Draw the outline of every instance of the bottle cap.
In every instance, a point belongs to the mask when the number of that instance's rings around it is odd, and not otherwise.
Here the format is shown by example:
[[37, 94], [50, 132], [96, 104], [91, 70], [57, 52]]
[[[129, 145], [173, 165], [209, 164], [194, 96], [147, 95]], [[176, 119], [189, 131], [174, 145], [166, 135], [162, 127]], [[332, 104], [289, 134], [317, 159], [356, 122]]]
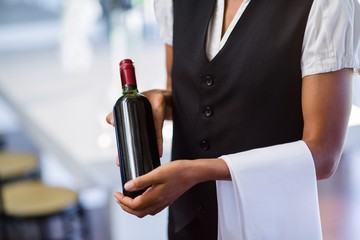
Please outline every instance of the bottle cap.
[[123, 59], [119, 64], [120, 70], [120, 74], [122, 85], [136, 85], [135, 69], [134, 68], [133, 61], [130, 59]]

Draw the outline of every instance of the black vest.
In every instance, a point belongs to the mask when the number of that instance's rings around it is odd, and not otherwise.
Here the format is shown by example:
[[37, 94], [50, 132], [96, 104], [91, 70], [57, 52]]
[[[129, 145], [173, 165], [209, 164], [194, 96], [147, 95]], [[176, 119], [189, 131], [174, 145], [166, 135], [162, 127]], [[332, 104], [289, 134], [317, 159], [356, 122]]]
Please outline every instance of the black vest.
[[[225, 45], [212, 61], [207, 60], [205, 48], [208, 24], [215, 5], [215, 0], [174, 0], [173, 66], [172, 71], [173, 122], [174, 126], [172, 159], [212, 158], [227, 154], [294, 141], [302, 139], [303, 121], [301, 105], [301, 92], [302, 82], [300, 61], [301, 60], [303, 37], [312, 0], [252, 0], [238, 22]], [[170, 207], [170, 221], [175, 231], [179, 231], [192, 220], [196, 218], [205, 226], [205, 231], [212, 231], [216, 240], [217, 216], [216, 191], [214, 182], [208, 182], [196, 186], [187, 192]]]

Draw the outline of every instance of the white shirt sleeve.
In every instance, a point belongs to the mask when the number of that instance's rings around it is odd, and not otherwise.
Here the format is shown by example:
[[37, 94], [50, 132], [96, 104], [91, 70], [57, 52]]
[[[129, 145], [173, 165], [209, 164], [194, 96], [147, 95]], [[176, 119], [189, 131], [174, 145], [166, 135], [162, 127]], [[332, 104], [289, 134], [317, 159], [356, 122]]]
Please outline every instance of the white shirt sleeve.
[[154, 0], [154, 9], [156, 17], [157, 18], [160, 37], [165, 44], [172, 46], [173, 36], [173, 5], [172, 0]]
[[278, 145], [222, 156], [230, 170], [232, 181], [216, 181], [218, 205], [218, 240], [251, 240], [255, 239], [298, 240], [310, 239], [318, 240], [322, 238], [315, 169], [312, 156], [306, 144], [302, 140], [296, 142]]
[[[309, 16], [304, 36], [303, 53], [301, 63], [303, 77], [307, 75], [339, 70], [346, 67], [360, 69], [360, 11], [359, 0], [314, 0]], [[171, 0], [155, 0], [154, 5], [159, 27], [160, 36], [165, 44], [172, 45], [173, 29], [173, 8]]]
[[308, 21], [304, 37], [303, 50], [303, 54], [301, 63], [303, 76], [319, 73], [335, 71], [344, 68], [360, 68], [360, 8], [358, 0], [315, 0], [309, 15]]

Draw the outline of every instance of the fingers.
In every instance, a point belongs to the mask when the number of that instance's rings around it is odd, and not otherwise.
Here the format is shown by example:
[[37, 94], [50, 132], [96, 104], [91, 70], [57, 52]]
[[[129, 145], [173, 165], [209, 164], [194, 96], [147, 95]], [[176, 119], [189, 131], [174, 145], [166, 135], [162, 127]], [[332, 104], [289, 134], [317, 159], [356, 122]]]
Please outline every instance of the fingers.
[[[114, 126], [114, 123], [113, 112], [110, 112], [106, 117], [106, 119], [107, 123], [108, 123]], [[119, 158], [120, 157], [116, 156], [116, 162], [117, 166], [120, 166], [120, 163]]]
[[186, 183], [180, 178], [174, 175], [175, 172], [182, 172], [180, 168], [183, 162], [176, 163], [172, 162], [161, 166], [146, 174], [127, 182], [123, 187], [128, 191], [136, 191], [148, 187], [143, 194], [133, 199], [125, 196], [119, 193], [114, 194], [118, 203], [124, 211], [139, 217], [143, 217], [147, 215], [155, 215], [174, 202], [182, 193], [192, 186]]
[[112, 112], [110, 113], [106, 116], [106, 119], [107, 123], [108, 123], [114, 126], [114, 122], [113, 113]]
[[134, 204], [134, 199], [127, 197], [122, 194], [118, 192], [115, 192], [114, 195], [116, 199], [116, 201], [120, 206], [123, 210], [130, 214], [137, 216], [137, 217], [142, 218], [149, 214], [148, 213], [147, 211], [140, 208], [136, 206], [135, 202]]
[[153, 91], [148, 91], [143, 93], [149, 100], [151, 104], [154, 120], [155, 129], [156, 133], [157, 141], [158, 146], [159, 156], [162, 157], [163, 151], [163, 144], [162, 131], [165, 114], [166, 103], [163, 91], [159, 90], [151, 90]]
[[164, 120], [164, 110], [162, 106], [156, 106], [156, 104], [154, 108], [153, 106], [153, 111], [154, 123], [157, 141], [158, 149], [159, 153], [159, 157], [162, 157], [163, 151], [163, 143], [162, 132]]
[[163, 122], [159, 123], [158, 122], [158, 126], [155, 126], [157, 142], [159, 154], [160, 159], [161, 158], [163, 154], [163, 141], [162, 132]]
[[164, 181], [162, 172], [163, 173], [164, 171], [162, 170], [166, 164], [165, 164], [143, 175], [131, 180], [127, 182], [124, 186], [127, 191], [136, 191], [147, 188], [147, 187], [152, 186], [156, 184], [162, 183]]
[[163, 210], [168, 206], [166, 205], [167, 206], [162, 206], [154, 210], [155, 211], [150, 212], [150, 215], [154, 216], [155, 215], [162, 211]]
[[116, 201], [120, 206], [123, 210], [130, 214], [137, 216], [137, 217], [142, 218], [148, 215], [155, 215], [160, 212], [164, 209], [169, 205], [169, 203], [163, 199], [157, 199], [159, 198], [152, 199], [152, 197], [155, 193], [144, 194], [137, 197], [133, 199], [129, 197], [127, 197], [122, 194], [118, 192], [115, 192], [114, 195], [116, 199]]
[[132, 204], [133, 199], [130, 198], [125, 196], [119, 192], [115, 192], [114, 195], [115, 198], [117, 203], [119, 204], [122, 209], [130, 214], [132, 214], [136, 216], [141, 218], [145, 216], [146, 216], [146, 214], [142, 214], [141, 212], [133, 210], [133, 209], [127, 206], [131, 206]]

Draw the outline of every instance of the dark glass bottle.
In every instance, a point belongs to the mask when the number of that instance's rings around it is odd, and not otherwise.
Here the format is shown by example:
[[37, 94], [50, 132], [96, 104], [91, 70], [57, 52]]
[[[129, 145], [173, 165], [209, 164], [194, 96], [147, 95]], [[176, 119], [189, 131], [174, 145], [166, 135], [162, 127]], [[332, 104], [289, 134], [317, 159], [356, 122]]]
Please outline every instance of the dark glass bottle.
[[[138, 92], [133, 62], [129, 59], [125, 59], [120, 62], [120, 72], [123, 94], [117, 101], [114, 107], [113, 111], [118, 153], [120, 162], [120, 173], [123, 186], [128, 181], [149, 172], [160, 165], [159, 155], [151, 105], [147, 98]], [[132, 192], [128, 192], [123, 188], [123, 194], [133, 198], [143, 193], [145, 189], [140, 191]]]

